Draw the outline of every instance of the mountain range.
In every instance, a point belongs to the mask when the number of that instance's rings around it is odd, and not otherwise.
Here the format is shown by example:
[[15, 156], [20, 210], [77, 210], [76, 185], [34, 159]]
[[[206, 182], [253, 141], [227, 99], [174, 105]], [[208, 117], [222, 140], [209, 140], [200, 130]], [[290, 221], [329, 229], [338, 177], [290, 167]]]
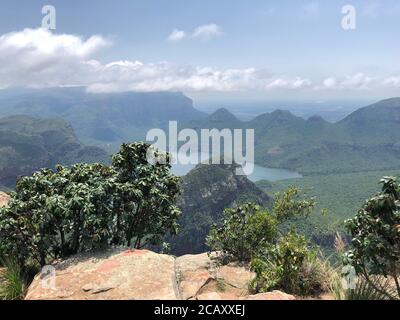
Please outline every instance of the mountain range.
[[254, 129], [255, 135], [255, 162], [262, 166], [295, 170], [305, 175], [318, 174], [368, 171], [400, 168], [400, 98], [394, 98], [378, 102], [372, 105], [359, 109], [337, 123], [329, 123], [319, 116], [315, 116], [305, 119], [294, 115], [288, 111], [278, 110], [260, 115], [250, 121], [241, 121], [225, 109], [220, 109], [206, 118], [190, 121], [181, 126], [197, 129], [227, 128], [234, 129]]
[[[334, 123], [328, 122], [319, 116], [315, 116], [305, 119], [294, 115], [288, 111], [280, 110], [262, 114], [249, 121], [241, 121], [226, 109], [220, 109], [210, 115], [204, 114], [193, 107], [193, 101], [180, 92], [165, 92], [143, 93], [137, 92], [102, 94], [87, 93], [83, 88], [26, 89], [0, 90], [0, 116], [23, 115], [45, 119], [56, 118], [65, 121], [61, 127], [71, 126], [69, 132], [75, 131], [75, 142], [98, 146], [110, 154], [117, 151], [121, 143], [143, 140], [148, 130], [152, 128], [167, 128], [169, 120], [177, 120], [181, 128], [208, 129], [216, 128], [221, 129], [255, 129], [255, 163], [265, 167], [290, 169], [307, 175], [341, 173], [396, 169], [400, 167], [400, 98], [387, 99], [357, 110], [338, 122]], [[1, 163], [15, 163], [15, 154], [3, 147]], [[4, 132], [2, 139], [3, 143], [9, 139]], [[2, 124], [2, 131], [8, 131], [7, 126]], [[28, 152], [33, 160], [35, 153]], [[37, 163], [46, 163], [41, 158]], [[102, 154], [99, 159], [104, 158]]]
[[153, 92], [149, 93], [135, 92], [99, 94], [89, 93], [82, 87], [72, 87], [68, 88], [60, 88], [21, 90], [0, 90], [0, 116], [19, 115], [26, 115], [43, 118], [61, 118], [71, 125], [79, 139], [86, 143], [100, 146], [104, 148], [109, 148], [111, 153], [117, 151], [121, 143], [125, 142], [144, 139], [147, 131], [152, 128], [166, 128], [169, 120], [175, 120], [179, 122], [184, 122], [205, 117], [207, 115], [193, 108], [193, 101], [179, 92]]

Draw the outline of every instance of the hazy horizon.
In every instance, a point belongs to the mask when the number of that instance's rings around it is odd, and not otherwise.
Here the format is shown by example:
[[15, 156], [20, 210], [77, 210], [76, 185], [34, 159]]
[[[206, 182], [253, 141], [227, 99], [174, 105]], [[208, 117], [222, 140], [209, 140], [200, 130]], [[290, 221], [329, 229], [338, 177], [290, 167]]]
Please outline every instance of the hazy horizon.
[[400, 14], [400, 3], [393, 0], [379, 1], [375, 0], [331, 1], [311, 0], [294, 2], [287, 0], [277, 2], [256, 0], [249, 5], [247, 1], [217, 1], [206, 0], [199, 3], [173, 0], [166, 3], [158, 1], [119, 1], [118, 6], [108, 1], [86, 1], [74, 7], [61, 0], [52, 0], [53, 16], [39, 0], [22, 1], [17, 4], [10, 0], [4, 0], [0, 13], [0, 62], [3, 67], [0, 73], [0, 88], [27, 87], [84, 86], [91, 92], [156, 91], [182, 91], [200, 104], [204, 101], [250, 100], [265, 101], [325, 101], [338, 99], [344, 101], [374, 101], [400, 95], [400, 45], [397, 39], [397, 27]]

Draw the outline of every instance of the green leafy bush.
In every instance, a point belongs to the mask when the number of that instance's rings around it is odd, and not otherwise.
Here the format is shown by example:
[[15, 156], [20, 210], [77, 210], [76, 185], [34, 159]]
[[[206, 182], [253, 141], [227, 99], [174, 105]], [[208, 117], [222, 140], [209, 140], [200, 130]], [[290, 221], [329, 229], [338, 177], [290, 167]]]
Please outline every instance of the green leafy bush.
[[42, 266], [58, 258], [63, 258], [76, 253], [114, 245], [125, 245], [140, 248], [146, 245], [160, 245], [166, 232], [174, 234], [178, 231], [176, 221], [180, 213], [174, 203], [179, 192], [179, 179], [170, 173], [170, 165], [157, 163], [153, 165], [147, 162], [146, 156], [149, 145], [142, 143], [123, 144], [120, 152], [113, 157], [112, 167], [99, 164], [80, 164], [69, 167], [58, 166], [55, 171], [46, 169], [20, 179], [8, 205], [0, 210], [0, 256], [15, 256], [19, 264], [36, 263]]
[[[250, 285], [251, 289], [256, 292], [264, 292], [276, 289], [284, 290], [289, 293], [306, 295], [315, 294], [328, 290], [327, 280], [329, 271], [327, 263], [318, 257], [317, 252], [309, 249], [306, 239], [296, 233], [290, 222], [295, 218], [308, 216], [312, 211], [315, 205], [315, 200], [304, 197], [300, 190], [295, 188], [290, 188], [286, 192], [277, 194], [271, 211], [261, 210], [259, 206], [252, 204], [245, 204], [232, 209], [225, 209], [222, 225], [213, 227], [207, 239], [207, 244], [215, 251], [221, 252], [222, 256], [242, 262], [250, 262], [250, 267], [257, 275]], [[285, 231], [289, 226], [289, 231]]]
[[249, 261], [272, 242], [273, 242], [277, 235], [277, 221], [268, 211], [261, 211], [259, 206], [250, 203], [231, 209], [224, 210], [224, 219], [222, 227], [213, 226], [207, 239], [207, 245], [216, 251], [219, 251], [240, 261]]
[[211, 230], [207, 239], [207, 245], [215, 251], [219, 251], [228, 256], [242, 262], [248, 262], [253, 258], [265, 252], [270, 246], [275, 244], [278, 239], [280, 226], [291, 219], [302, 216], [308, 216], [315, 206], [315, 201], [312, 199], [305, 199], [298, 188], [290, 188], [283, 193], [276, 193], [274, 204], [272, 211], [261, 209], [259, 206], [251, 203], [244, 204], [232, 209], [229, 208], [224, 211], [222, 224], [220, 226], [214, 225]]
[[363, 278], [372, 288], [389, 298], [393, 298], [393, 295], [388, 291], [386, 286], [382, 286], [374, 281], [374, 276], [392, 278], [396, 289], [398, 298], [400, 298], [400, 185], [394, 177], [385, 177], [380, 181], [383, 185], [382, 192], [368, 201], [353, 219], [346, 221], [346, 225], [352, 236], [352, 249], [346, 253], [345, 257], [346, 263], [354, 267], [357, 274]]
[[263, 256], [252, 260], [251, 264], [251, 268], [256, 274], [250, 285], [251, 289], [257, 292], [266, 292], [277, 289], [282, 290], [289, 293], [301, 295], [316, 295], [329, 290], [328, 283], [330, 276], [330, 268], [327, 262], [320, 258], [317, 251], [309, 249], [306, 239], [295, 232], [291, 231], [280, 239], [276, 245]]

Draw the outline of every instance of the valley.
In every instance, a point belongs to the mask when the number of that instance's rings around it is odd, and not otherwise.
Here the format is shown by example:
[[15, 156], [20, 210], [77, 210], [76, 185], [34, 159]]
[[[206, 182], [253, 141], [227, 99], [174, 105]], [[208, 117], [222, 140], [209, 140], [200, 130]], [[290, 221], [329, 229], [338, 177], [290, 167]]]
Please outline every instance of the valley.
[[[180, 93], [136, 93], [96, 95], [87, 93], [81, 88], [56, 88], [18, 92], [2, 92], [0, 98], [0, 133], [0, 191], [11, 191], [18, 176], [27, 175], [43, 167], [53, 167], [58, 163], [66, 165], [82, 162], [95, 162], [108, 163], [112, 152], [118, 148], [122, 142], [142, 140], [150, 128], [168, 129], [169, 121], [178, 121], [179, 129], [255, 129], [255, 170], [249, 177], [235, 178], [229, 166], [209, 166], [177, 163], [172, 166], [172, 172], [182, 177], [183, 194], [179, 201], [183, 213], [181, 234], [172, 243], [172, 251], [180, 254], [205, 251], [205, 238], [211, 225], [220, 219], [223, 209], [251, 199], [266, 206], [275, 193], [293, 186], [304, 189], [317, 200], [317, 211], [306, 223], [300, 219], [297, 223], [302, 232], [315, 242], [330, 247], [335, 231], [344, 231], [343, 221], [353, 216], [368, 197], [379, 191], [379, 179], [383, 176], [398, 176], [400, 171], [400, 98], [388, 99], [357, 110], [336, 123], [328, 122], [318, 116], [303, 119], [287, 111], [279, 110], [262, 114], [250, 120], [242, 121], [226, 109], [220, 109], [209, 115], [196, 110], [191, 100]], [[322, 215], [318, 213], [324, 208], [329, 213]]]

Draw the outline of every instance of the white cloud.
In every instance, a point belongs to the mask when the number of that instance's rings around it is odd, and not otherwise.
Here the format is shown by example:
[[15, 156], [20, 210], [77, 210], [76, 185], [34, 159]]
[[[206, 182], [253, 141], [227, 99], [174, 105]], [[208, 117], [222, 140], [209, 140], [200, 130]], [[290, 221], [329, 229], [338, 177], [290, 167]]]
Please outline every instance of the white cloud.
[[78, 77], [84, 77], [88, 70], [92, 68], [89, 58], [98, 51], [106, 46], [110, 45], [110, 42], [100, 36], [93, 36], [85, 40], [78, 36], [65, 34], [57, 35], [45, 29], [26, 29], [19, 32], [13, 32], [5, 34], [0, 37], [0, 87], [19, 86], [27, 86], [34, 87], [58, 85], [66, 85], [76, 81], [83, 82], [86, 80]]
[[321, 85], [316, 86], [314, 89], [319, 90], [366, 90], [370, 89], [370, 85], [373, 84], [373, 78], [370, 77], [362, 73], [358, 73], [353, 75], [347, 76], [340, 80], [334, 77], [330, 77], [323, 80]]
[[288, 79], [280, 78], [272, 80], [271, 82], [266, 85], [266, 89], [268, 90], [277, 89], [300, 89], [308, 87], [312, 85], [312, 83], [310, 79], [297, 77], [293, 79]]
[[207, 25], [202, 25], [196, 28], [193, 33], [192, 36], [194, 38], [200, 38], [206, 40], [223, 35], [223, 32], [221, 31], [221, 27], [216, 24], [205, 24]]
[[302, 76], [294, 77], [275, 74], [254, 68], [219, 68], [175, 65], [167, 62], [147, 63], [139, 61], [123, 60], [104, 62], [96, 59], [96, 54], [111, 44], [107, 39], [98, 35], [85, 39], [77, 35], [61, 34], [56, 34], [44, 29], [26, 29], [21, 31], [8, 33], [0, 36], [0, 88], [15, 87], [46, 87], [79, 85], [86, 86], [89, 91], [96, 92], [151, 91], [176, 90], [187, 92], [202, 91], [229, 92], [249, 90], [254, 91], [293, 90], [297, 91], [308, 90], [362, 90], [374, 88], [400, 88], [400, 76], [394, 76], [383, 78], [375, 78], [362, 73], [341, 77], [327, 77], [319, 84], [307, 77]]
[[176, 29], [174, 29], [168, 37], [167, 40], [172, 41], [179, 41], [183, 39], [187, 36], [185, 31]]
[[400, 87], [400, 76], [392, 76], [390, 77], [389, 77], [385, 79], [384, 79], [383, 83], [386, 85], [393, 87]]

